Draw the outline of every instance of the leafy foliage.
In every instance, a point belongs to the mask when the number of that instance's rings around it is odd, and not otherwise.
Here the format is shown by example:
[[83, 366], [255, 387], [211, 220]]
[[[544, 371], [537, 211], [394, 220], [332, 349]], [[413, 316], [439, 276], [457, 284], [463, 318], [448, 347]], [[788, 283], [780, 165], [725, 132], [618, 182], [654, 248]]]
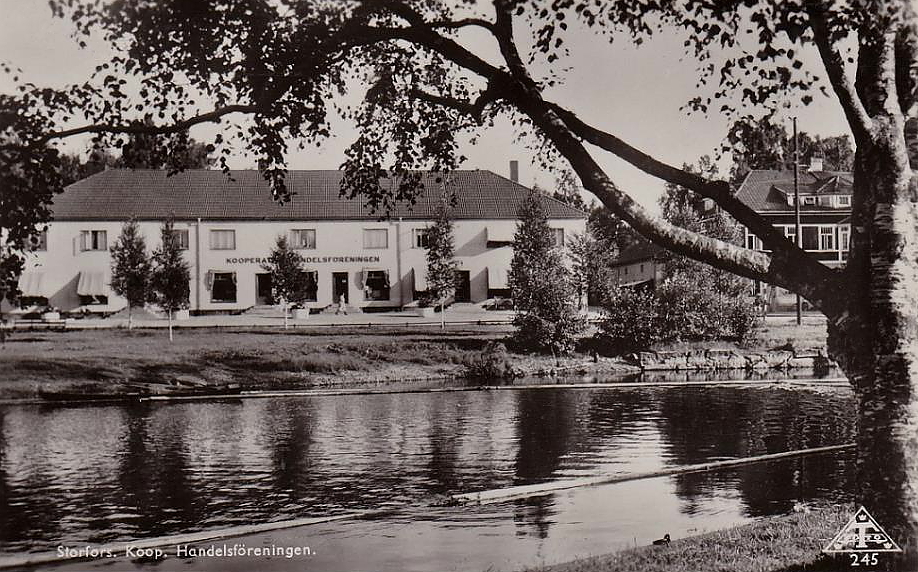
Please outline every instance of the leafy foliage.
[[145, 241], [135, 220], [131, 220], [123, 225], [122, 230], [116, 242], [111, 248], [111, 288], [113, 292], [127, 299], [129, 308], [143, 307], [150, 297], [150, 280], [152, 265], [147, 252]]
[[[793, 135], [781, 124], [777, 124], [767, 117], [760, 120], [740, 119], [731, 126], [727, 137], [728, 146], [724, 148], [733, 152], [734, 162], [731, 171], [731, 180], [737, 183], [752, 169], [768, 169], [781, 170], [793, 168], [794, 154], [794, 144]], [[803, 166], [809, 165], [814, 157], [824, 158], [824, 171], [853, 171], [854, 152], [848, 135], [828, 137], [813, 136], [801, 130], [798, 134], [799, 152], [799, 162]]]
[[427, 243], [426, 255], [427, 263], [426, 273], [427, 283], [427, 291], [422, 303], [429, 306], [434, 306], [443, 304], [454, 295], [456, 287], [456, 273], [457, 265], [454, 255], [454, 246], [453, 225], [450, 215], [448, 202], [444, 199], [438, 206], [436, 211], [433, 225], [427, 227], [426, 231]]
[[170, 220], [164, 223], [161, 228], [161, 245], [152, 253], [152, 271], [150, 276], [151, 300], [170, 314], [177, 310], [188, 308], [190, 293], [190, 266], [184, 258], [178, 239], [174, 231], [174, 222]]
[[286, 235], [281, 235], [276, 238], [274, 246], [270, 252], [267, 263], [260, 266], [270, 274], [271, 284], [271, 294], [274, 300], [281, 302], [284, 306], [291, 305], [301, 305], [305, 299], [309, 280], [308, 276], [304, 271], [304, 259], [296, 250], [291, 248]]
[[577, 310], [574, 290], [569, 269], [564, 265], [561, 251], [555, 246], [540, 196], [533, 192], [521, 203], [518, 213], [519, 222], [514, 238], [514, 252], [508, 279], [517, 313], [513, 321], [516, 328], [514, 339], [523, 348], [542, 351], [550, 351], [554, 354], [566, 354], [573, 350], [576, 336], [582, 329], [584, 323]]
[[463, 363], [465, 377], [470, 379], [491, 380], [510, 379], [516, 375], [506, 348], [502, 343], [491, 341], [478, 353], [467, 357]]

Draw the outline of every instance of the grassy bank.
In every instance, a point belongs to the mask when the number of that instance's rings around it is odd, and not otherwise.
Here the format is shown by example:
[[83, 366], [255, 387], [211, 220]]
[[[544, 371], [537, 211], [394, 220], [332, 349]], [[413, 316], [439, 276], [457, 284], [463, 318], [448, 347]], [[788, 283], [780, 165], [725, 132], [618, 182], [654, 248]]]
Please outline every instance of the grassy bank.
[[821, 550], [853, 514], [853, 507], [849, 506], [821, 507], [810, 512], [770, 518], [747, 525], [673, 541], [668, 546], [648, 546], [547, 567], [529, 569], [529, 572], [789, 572], [843, 570], [848, 568], [847, 559], [835, 560], [821, 555]]
[[[490, 341], [504, 341], [511, 330], [510, 326], [450, 326], [444, 331], [435, 326], [411, 327], [340, 327], [333, 328], [298, 328], [293, 330], [188, 328], [176, 330], [175, 342], [170, 343], [161, 329], [117, 329], [52, 332], [17, 332], [0, 347], [0, 399], [35, 398], [39, 390], [92, 392], [129, 391], [128, 384], [169, 384], [180, 383], [205, 384], [238, 383], [248, 389], [283, 389], [325, 386], [337, 383], [353, 383], [460, 376], [467, 362], [476, 358]], [[789, 344], [799, 348], [825, 345], [825, 326], [814, 324], [799, 328], [790, 323], [777, 323], [763, 329], [752, 349], [769, 349]], [[515, 369], [530, 371], [553, 368], [556, 362], [552, 357], [509, 353], [508, 360]], [[593, 345], [585, 343], [581, 352], [560, 361], [567, 368], [590, 362]], [[727, 342], [680, 345], [686, 347], [734, 347]], [[614, 360], [604, 359], [600, 366], [615, 368]]]

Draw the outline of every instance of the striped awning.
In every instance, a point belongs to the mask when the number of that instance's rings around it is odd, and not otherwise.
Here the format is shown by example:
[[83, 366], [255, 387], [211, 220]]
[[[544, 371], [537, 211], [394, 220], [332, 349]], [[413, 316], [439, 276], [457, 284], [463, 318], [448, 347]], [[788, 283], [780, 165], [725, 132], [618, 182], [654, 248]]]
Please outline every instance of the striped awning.
[[508, 271], [506, 268], [494, 267], [489, 266], [487, 269], [488, 273], [488, 289], [505, 289], [509, 288], [508, 275]]
[[39, 272], [24, 272], [19, 279], [18, 285], [23, 297], [47, 297], [42, 288], [43, 278], [43, 273]]
[[77, 287], [77, 294], [81, 296], [109, 296], [108, 280], [105, 272], [99, 272], [81, 272]]

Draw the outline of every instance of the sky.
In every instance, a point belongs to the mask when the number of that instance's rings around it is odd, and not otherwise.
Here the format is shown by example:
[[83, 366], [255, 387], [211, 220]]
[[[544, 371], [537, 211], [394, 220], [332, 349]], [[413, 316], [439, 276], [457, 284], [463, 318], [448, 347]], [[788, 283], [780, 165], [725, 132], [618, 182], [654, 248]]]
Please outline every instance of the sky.
[[[726, 135], [728, 119], [717, 115], [688, 114], [680, 109], [696, 92], [697, 75], [693, 60], [683, 60], [683, 38], [675, 32], [657, 36], [640, 46], [621, 40], [611, 44], [587, 31], [570, 34], [570, 55], [554, 66], [566, 68], [563, 85], [551, 89], [546, 95], [601, 128], [615, 134], [664, 161], [674, 164], [693, 163], [703, 154], [714, 154]], [[21, 77], [38, 85], [55, 87], [85, 81], [97, 64], [109, 58], [113, 52], [101, 41], [92, 41], [86, 49], [78, 48], [70, 22], [52, 17], [48, 3], [42, 0], [0, 0], [0, 59], [24, 70]], [[459, 151], [468, 158], [461, 168], [486, 169], [508, 177], [510, 160], [520, 161], [520, 182], [551, 189], [555, 183], [554, 175], [538, 167], [532, 153], [505, 120], [484, 133], [473, 146], [466, 141]], [[345, 148], [353, 141], [356, 133], [353, 126], [338, 117], [332, 121], [332, 137], [318, 147], [290, 153], [287, 166], [292, 169], [338, 169], [343, 161]], [[849, 133], [837, 100], [817, 95], [813, 104], [788, 110], [781, 116], [790, 131], [790, 117], [796, 114], [801, 131], [827, 136]], [[594, 155], [614, 182], [640, 202], [653, 209], [663, 189], [662, 182], [595, 148]], [[491, 49], [483, 35], [470, 34], [461, 39], [466, 46], [486, 53]], [[255, 159], [239, 151], [229, 160], [232, 168], [254, 168]], [[191, 131], [192, 137], [205, 141], [217, 131], [213, 127], [197, 128]], [[62, 148], [71, 152], [86, 149], [86, 139], [66, 142]], [[11, 93], [14, 87], [9, 77], [0, 75], [0, 93]], [[724, 170], [728, 169], [728, 157], [721, 163]], [[547, 71], [536, 66], [535, 74]], [[815, 52], [808, 55], [816, 63]]]

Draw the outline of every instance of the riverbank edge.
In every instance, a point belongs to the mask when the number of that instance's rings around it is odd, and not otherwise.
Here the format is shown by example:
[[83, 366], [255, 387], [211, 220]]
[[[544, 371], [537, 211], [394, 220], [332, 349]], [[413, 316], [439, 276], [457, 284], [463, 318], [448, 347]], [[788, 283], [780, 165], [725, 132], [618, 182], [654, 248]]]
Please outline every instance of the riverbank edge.
[[784, 572], [823, 571], [847, 569], [847, 560], [822, 554], [822, 550], [854, 513], [854, 506], [847, 504], [822, 506], [787, 515], [769, 517], [747, 524], [675, 540], [664, 546], [644, 546], [603, 555], [594, 556], [554, 565], [527, 568], [524, 572], [696, 572], [700, 570], [729, 570], [733, 572]]

